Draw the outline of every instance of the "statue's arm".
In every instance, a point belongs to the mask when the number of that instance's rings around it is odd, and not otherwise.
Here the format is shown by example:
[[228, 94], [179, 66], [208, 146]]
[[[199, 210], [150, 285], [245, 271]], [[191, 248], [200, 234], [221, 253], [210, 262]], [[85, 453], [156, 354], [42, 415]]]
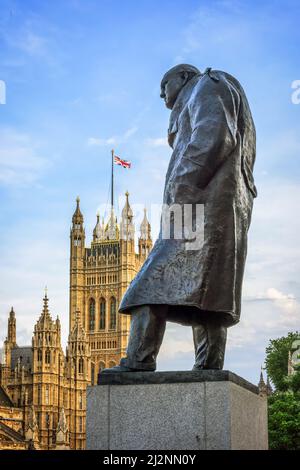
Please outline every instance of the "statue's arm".
[[189, 111], [192, 130], [191, 138], [184, 152], [182, 160], [182, 175], [188, 185], [188, 181], [202, 189], [208, 184], [217, 170], [230, 155], [237, 143], [237, 126], [240, 101], [240, 97], [235, 88], [224, 79], [217, 82], [213, 81], [209, 77], [205, 77], [193, 96], [190, 100], [189, 105]]

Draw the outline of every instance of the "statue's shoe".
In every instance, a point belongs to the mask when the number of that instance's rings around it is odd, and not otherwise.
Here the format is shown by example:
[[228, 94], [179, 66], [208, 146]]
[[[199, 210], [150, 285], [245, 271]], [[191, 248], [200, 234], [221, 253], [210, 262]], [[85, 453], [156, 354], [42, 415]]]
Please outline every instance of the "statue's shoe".
[[205, 366], [194, 365], [192, 369], [194, 371], [212, 370], [222, 370], [221, 368], [217, 368], [213, 367]]
[[194, 365], [192, 369], [194, 371], [198, 371], [203, 370], [203, 366], [198, 365]]
[[125, 366], [119, 365], [111, 368], [103, 369], [101, 372], [101, 374], [107, 374], [125, 372], [140, 372], [140, 370], [138, 369], [133, 369]]

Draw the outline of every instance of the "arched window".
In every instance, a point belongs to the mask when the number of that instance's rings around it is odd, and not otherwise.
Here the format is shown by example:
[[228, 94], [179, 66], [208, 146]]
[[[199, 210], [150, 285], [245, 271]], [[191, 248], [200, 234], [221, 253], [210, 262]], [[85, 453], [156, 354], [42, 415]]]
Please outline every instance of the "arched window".
[[45, 362], [46, 364], [50, 364], [51, 360], [50, 351], [51, 350], [47, 349], [45, 355]]
[[95, 327], [95, 301], [94, 299], [90, 299], [89, 308], [89, 329], [90, 331], [94, 331]]
[[113, 297], [112, 296], [110, 303], [110, 329], [115, 329], [116, 327], [116, 299]]
[[41, 349], [38, 349], [37, 354], [37, 358], [38, 362], [41, 362], [42, 360], [42, 353]]
[[84, 362], [83, 358], [80, 358], [79, 360], [79, 364], [78, 369], [79, 367], [79, 373], [83, 373], [84, 371]]
[[106, 303], [104, 298], [101, 298], [100, 301], [100, 324], [99, 326], [100, 330], [105, 330], [106, 324]]
[[99, 374], [104, 368], [105, 370], [105, 363], [101, 361], [99, 364], [99, 370], [98, 368]]

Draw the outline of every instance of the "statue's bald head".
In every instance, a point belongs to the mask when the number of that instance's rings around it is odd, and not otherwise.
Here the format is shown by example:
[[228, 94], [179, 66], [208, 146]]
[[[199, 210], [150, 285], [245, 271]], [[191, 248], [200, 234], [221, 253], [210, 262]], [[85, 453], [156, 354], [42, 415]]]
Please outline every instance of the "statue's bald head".
[[160, 95], [165, 101], [166, 106], [170, 109], [172, 109], [178, 95], [181, 90], [190, 79], [197, 75], [201, 73], [197, 68], [191, 65], [187, 64], [180, 64], [171, 68], [163, 77], [161, 84], [161, 93]]
[[190, 74], [192, 76], [191, 77], [195, 75], [200, 74], [200, 70], [194, 66], [189, 64], [180, 64], [173, 67], [166, 72], [163, 78], [163, 80], [168, 75], [179, 74], [183, 72], [186, 72]]

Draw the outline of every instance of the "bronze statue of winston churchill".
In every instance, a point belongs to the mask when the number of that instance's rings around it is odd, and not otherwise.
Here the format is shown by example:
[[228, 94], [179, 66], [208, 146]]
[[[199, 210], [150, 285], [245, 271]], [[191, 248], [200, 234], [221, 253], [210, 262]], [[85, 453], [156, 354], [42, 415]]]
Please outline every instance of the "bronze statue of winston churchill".
[[126, 357], [121, 359], [120, 365], [102, 372], [107, 373], [133, 371], [155, 371], [156, 359], [162, 342], [167, 320], [192, 326], [195, 351], [195, 363], [193, 369], [222, 369], [223, 365], [228, 327], [238, 323], [240, 317], [242, 284], [247, 248], [247, 235], [251, 219], [253, 200], [257, 194], [253, 178], [253, 169], [256, 151], [256, 139], [255, 128], [245, 93], [237, 79], [225, 72], [208, 68], [203, 74], [194, 66], [182, 64], [170, 69], [161, 80], [161, 97], [171, 111], [168, 135], [168, 141], [173, 150], [166, 175], [163, 201], [164, 205], [204, 205], [204, 240], [197, 250], [187, 250], [185, 238], [164, 237], [161, 229], [160, 234], [150, 254], [139, 272], [129, 286], [120, 304], [119, 312], [132, 315], [131, 328]]

